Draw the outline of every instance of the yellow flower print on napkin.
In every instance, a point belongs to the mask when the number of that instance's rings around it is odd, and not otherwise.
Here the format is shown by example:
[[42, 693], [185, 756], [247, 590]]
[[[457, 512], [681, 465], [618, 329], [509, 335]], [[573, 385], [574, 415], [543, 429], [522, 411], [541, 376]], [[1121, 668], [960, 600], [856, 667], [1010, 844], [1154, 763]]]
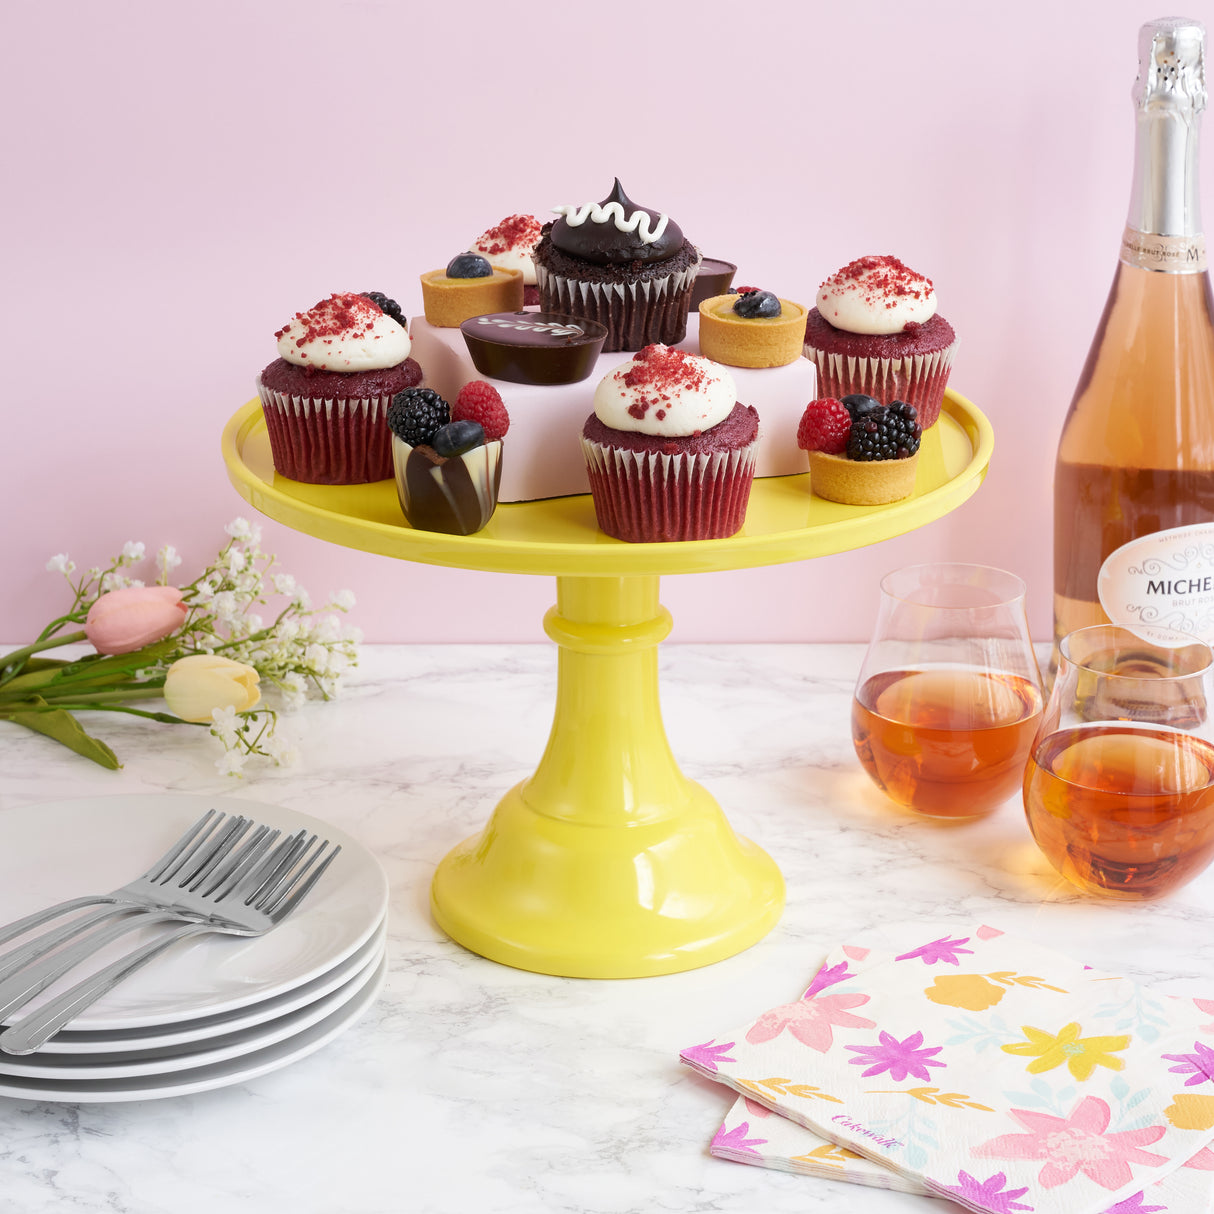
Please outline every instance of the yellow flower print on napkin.
[[1054, 1035], [1031, 1026], [1021, 1026], [1027, 1041], [1003, 1045], [1001, 1050], [1014, 1055], [1031, 1056], [1035, 1058], [1026, 1068], [1029, 1073], [1035, 1074], [1051, 1070], [1064, 1063], [1075, 1078], [1082, 1081], [1089, 1079], [1098, 1065], [1115, 1071], [1124, 1069], [1124, 1059], [1114, 1057], [1113, 1053], [1126, 1049], [1132, 1038], [1127, 1035], [1081, 1038], [1081, 1025], [1071, 1022]]

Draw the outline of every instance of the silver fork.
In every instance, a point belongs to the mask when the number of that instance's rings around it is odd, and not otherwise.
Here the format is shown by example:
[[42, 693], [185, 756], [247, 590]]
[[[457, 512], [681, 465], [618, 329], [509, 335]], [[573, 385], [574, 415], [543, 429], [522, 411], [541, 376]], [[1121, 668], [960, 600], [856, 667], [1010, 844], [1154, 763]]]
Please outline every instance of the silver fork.
[[[6, 967], [7, 978], [0, 982], [0, 1022], [106, 945], [136, 929], [170, 921], [206, 922], [216, 914], [220, 899], [230, 893], [237, 883], [253, 872], [283, 832], [258, 825], [237, 849], [225, 844], [198, 866], [187, 866], [193, 875], [185, 886], [172, 888], [158, 903], [119, 908], [117, 922], [97, 925], [86, 915], [83, 922], [96, 928], [92, 932], [73, 933], [65, 944], [59, 928], [14, 951], [18, 960]], [[238, 837], [253, 823], [243, 818]], [[113, 908], [95, 914], [115, 914]], [[62, 943], [63, 947], [53, 952], [54, 945]], [[291, 838], [298, 839], [302, 831]]]
[[224, 812], [208, 810], [143, 875], [107, 894], [83, 896], [50, 906], [0, 928], [0, 944], [15, 938], [49, 920], [100, 903], [101, 908], [76, 917], [0, 955], [0, 991], [8, 979], [36, 959], [88, 931], [94, 925], [133, 911], [178, 904], [188, 890], [195, 888], [225, 860], [254, 824], [243, 816], [228, 818]]
[[214, 932], [249, 937], [263, 935], [289, 915], [314, 886], [342, 849], [312, 835], [300, 831], [279, 843], [272, 851], [225, 879], [215, 897], [216, 911], [205, 920], [181, 923], [159, 937], [97, 971], [0, 1032], [0, 1050], [15, 1055], [33, 1053], [78, 1014], [134, 972], [177, 943], [196, 935]]

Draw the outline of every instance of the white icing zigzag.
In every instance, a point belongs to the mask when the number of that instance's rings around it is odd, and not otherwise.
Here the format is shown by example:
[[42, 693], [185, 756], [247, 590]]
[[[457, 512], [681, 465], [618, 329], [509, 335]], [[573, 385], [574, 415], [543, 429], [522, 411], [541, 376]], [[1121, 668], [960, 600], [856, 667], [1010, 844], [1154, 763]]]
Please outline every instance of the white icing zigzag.
[[658, 240], [664, 232], [668, 223], [668, 216], [664, 213], [660, 214], [657, 224], [651, 230], [651, 216], [645, 211], [637, 208], [629, 218], [620, 203], [612, 201], [604, 205], [594, 203], [586, 204], [580, 207], [568, 204], [552, 208], [553, 212], [564, 216], [568, 225], [574, 227], [582, 225], [588, 218], [595, 223], [605, 223], [611, 218], [619, 231], [627, 233], [638, 231], [642, 243], [649, 244]]
[[549, 322], [509, 321], [487, 316], [482, 316], [477, 318], [479, 324], [486, 325], [495, 325], [500, 327], [527, 331], [548, 332], [554, 337], [579, 336], [584, 335], [585, 330], [575, 325], [565, 325]]

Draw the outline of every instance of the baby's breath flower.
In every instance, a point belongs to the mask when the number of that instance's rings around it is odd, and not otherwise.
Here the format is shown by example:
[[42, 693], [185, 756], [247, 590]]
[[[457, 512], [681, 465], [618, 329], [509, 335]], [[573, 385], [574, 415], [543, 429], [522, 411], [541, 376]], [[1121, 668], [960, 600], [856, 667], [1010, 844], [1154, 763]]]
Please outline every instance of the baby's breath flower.
[[238, 720], [234, 707], [229, 706], [212, 710], [212, 722], [211, 733], [227, 745], [235, 744], [241, 724]]
[[252, 528], [248, 521], [242, 517], [237, 517], [233, 521], [226, 525], [224, 529], [227, 534], [235, 539], [246, 539], [250, 537], [252, 533]]
[[226, 750], [220, 758], [215, 761], [215, 766], [221, 775], [241, 776], [247, 757], [238, 749]]
[[156, 558], [156, 564], [166, 576], [184, 562], [174, 546], [166, 544], [159, 549]]
[[123, 545], [122, 552], [123, 561], [132, 563], [143, 559], [145, 555], [145, 545], [143, 542], [129, 541]]
[[72, 562], [66, 553], [60, 553], [51, 557], [46, 566], [47, 571], [60, 573], [67, 575], [73, 572], [76, 567], [74, 562]]
[[342, 611], [347, 611], [353, 608], [356, 604], [356, 599], [354, 593], [348, 589], [343, 589], [330, 596], [330, 601], [332, 606]]
[[298, 587], [295, 578], [289, 574], [275, 574], [272, 579], [272, 584], [275, 592], [281, 595], [288, 596], [293, 595]]

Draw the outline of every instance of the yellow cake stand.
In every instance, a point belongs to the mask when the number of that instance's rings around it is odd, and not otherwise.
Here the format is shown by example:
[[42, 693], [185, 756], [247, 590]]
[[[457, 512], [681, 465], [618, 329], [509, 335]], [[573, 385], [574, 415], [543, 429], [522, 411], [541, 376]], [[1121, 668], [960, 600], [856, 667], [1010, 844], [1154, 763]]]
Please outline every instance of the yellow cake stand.
[[776, 924], [784, 904], [784, 880], [771, 858], [753, 843], [735, 835], [712, 795], [681, 773], [668, 745], [659, 708], [657, 646], [670, 630], [671, 616], [659, 603], [660, 575], [728, 570], [786, 562], [844, 551], [906, 533], [955, 509], [978, 489], [989, 464], [994, 439], [987, 418], [965, 399], [950, 391], [940, 421], [924, 436], [914, 496], [885, 507], [850, 507], [818, 499], [809, 492], [808, 474], [756, 480], [743, 531], [727, 540], [629, 545], [599, 533], [589, 495], [499, 506], [485, 530], [468, 537], [413, 530], [402, 518], [393, 481], [348, 487], [312, 486], [275, 475], [259, 403], [251, 400], [228, 420], [221, 443], [231, 482], [253, 507], [276, 521], [326, 541], [405, 560], [478, 570], [556, 576], [558, 597], [543, 626], [559, 647], [556, 710], [547, 748], [534, 775], [506, 793], [482, 832], [453, 849], [438, 865], [430, 899], [435, 920], [454, 940], [485, 957], [523, 969], [567, 976], [613, 978], [667, 974], [720, 961], [754, 944]]

